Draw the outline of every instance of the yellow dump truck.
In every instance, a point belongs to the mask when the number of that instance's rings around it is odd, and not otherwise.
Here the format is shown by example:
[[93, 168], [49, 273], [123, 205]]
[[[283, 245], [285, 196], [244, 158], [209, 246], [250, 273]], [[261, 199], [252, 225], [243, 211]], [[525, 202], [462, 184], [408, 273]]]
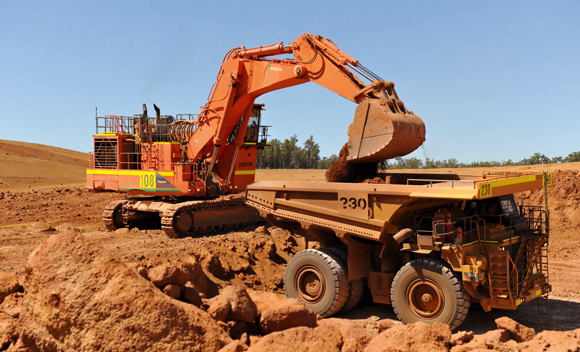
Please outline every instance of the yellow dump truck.
[[534, 299], [547, 308], [550, 285], [548, 279], [548, 245], [549, 231], [547, 206], [516, 205], [513, 193], [550, 187], [553, 180], [550, 173], [503, 173], [483, 172], [479, 175], [382, 173], [391, 184], [301, 182], [281, 181], [261, 181], [247, 187], [245, 203], [257, 209], [268, 222], [306, 238], [307, 242], [317, 244], [298, 253], [288, 262], [284, 277], [286, 296], [300, 299], [310, 308], [324, 317], [356, 307], [366, 286], [370, 289], [374, 302], [391, 304], [399, 319], [406, 323], [440, 321], [456, 328], [464, 320], [471, 304], [478, 303], [487, 311], [493, 308], [515, 309], [521, 304]]

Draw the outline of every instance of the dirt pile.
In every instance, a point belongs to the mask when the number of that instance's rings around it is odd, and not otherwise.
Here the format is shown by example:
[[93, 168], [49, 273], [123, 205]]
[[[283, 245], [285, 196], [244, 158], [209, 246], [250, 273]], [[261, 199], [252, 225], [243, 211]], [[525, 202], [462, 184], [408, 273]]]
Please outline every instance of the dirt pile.
[[[242, 285], [226, 286], [217, 297], [207, 300], [204, 293], [199, 293], [201, 310], [187, 300], [185, 294], [188, 288], [198, 291], [193, 281], [206, 275], [202, 264], [194, 259], [187, 265], [160, 264], [148, 269], [131, 262], [128, 266], [114, 255], [78, 232], [67, 231], [52, 236], [30, 255], [25, 271], [24, 289], [16, 282], [17, 289], [25, 290], [25, 294], [13, 293], [13, 274], [1, 273], [0, 277], [8, 277], [10, 289], [0, 312], [0, 347], [26, 351], [49, 350], [182, 350], [217, 351], [231, 342], [230, 335], [240, 340], [236, 346], [246, 349], [272, 331], [292, 329], [302, 325], [313, 329], [317, 324], [316, 315], [297, 300], [287, 300], [274, 294], [249, 291]], [[21, 307], [18, 314], [11, 315], [5, 312], [15, 304]], [[256, 256], [260, 249], [253, 248], [243, 252]], [[182, 294], [172, 295], [168, 287], [175, 287]], [[271, 246], [266, 251], [271, 257], [277, 251]], [[223, 307], [221, 314], [211, 314], [218, 306]], [[236, 261], [229, 259], [230, 266]]]
[[378, 176], [371, 179], [366, 179], [361, 183], [372, 184], [396, 184], [396, 182], [393, 177], [389, 176], [384, 177], [384, 179]]
[[297, 351], [314, 352], [337, 352], [341, 351], [338, 347], [318, 333], [313, 329], [305, 327], [298, 327], [273, 333], [264, 337], [255, 345], [248, 349], [249, 352], [264, 352], [268, 351], [277, 352], [293, 352]]
[[20, 285], [19, 284], [18, 278], [15, 274], [11, 273], [0, 272], [0, 305], [4, 300], [5, 298], [13, 293], [17, 292]]
[[[539, 334], [508, 318], [497, 319], [497, 329], [478, 336], [470, 332], [451, 333], [448, 326], [441, 324], [430, 326], [423, 324], [404, 325], [389, 319], [376, 321], [378, 332], [355, 321], [337, 318], [321, 319], [297, 300], [290, 300], [279, 294], [248, 289], [244, 285], [250, 282], [241, 280], [238, 276], [241, 272], [229, 272], [233, 277], [228, 281], [218, 279], [214, 274], [225, 275], [224, 265], [220, 259], [228, 252], [227, 267], [246, 267], [235, 263], [245, 256], [251, 270], [260, 270], [256, 261], [267, 261], [268, 256], [275, 259], [279, 252], [291, 255], [296, 247], [285, 253], [275, 246], [284, 236], [280, 229], [270, 228], [272, 245], [258, 233], [232, 235], [236, 240], [232, 242], [223, 238], [212, 243], [208, 238], [197, 239], [202, 246], [187, 247], [188, 261], [185, 256], [170, 258], [142, 253], [136, 259], [131, 255], [118, 258], [107, 248], [102, 248], [93, 241], [96, 233], [63, 232], [52, 236], [30, 255], [22, 288], [18, 285], [18, 292], [9, 294], [0, 306], [0, 348], [24, 351], [69, 349], [82, 351], [100, 349], [122, 350], [131, 345], [138, 350], [173, 350], [242, 351], [408, 351], [469, 351], [475, 349], [494, 349], [500, 351], [530, 351], [555, 346], [575, 349], [580, 347], [580, 329], [566, 332], [544, 332]], [[189, 287], [200, 297], [197, 303], [187, 299], [185, 293]], [[171, 241], [183, 251], [181, 242], [193, 239]], [[238, 250], [245, 244], [244, 256], [238, 251], [232, 251], [232, 246]], [[171, 294], [167, 287], [176, 287], [178, 295]], [[214, 297], [210, 293], [213, 289], [221, 291]], [[193, 248], [203, 247], [196, 256]], [[140, 232], [130, 232], [138, 236]]]
[[327, 182], [362, 182], [362, 181], [370, 178], [374, 178], [377, 172], [377, 163], [359, 163], [347, 162], [348, 150], [348, 142], [342, 148], [336, 161], [332, 162], [330, 167], [325, 174]]
[[97, 244], [76, 233], [69, 231], [52, 237], [31, 254], [27, 266], [24, 286], [26, 291], [19, 320], [21, 343], [32, 350], [73, 350], [77, 351], [102, 350], [201, 350], [205, 351], [218, 350], [230, 342], [230, 338], [207, 313], [192, 305], [183, 303], [169, 298], [153, 285], [109, 253], [104, 254]]
[[374, 330], [369, 330], [361, 326], [350, 320], [335, 318], [325, 319], [319, 320], [319, 327], [316, 329], [324, 329], [328, 331], [328, 329], [336, 329], [340, 334], [340, 340], [338, 341], [342, 351], [363, 351], [369, 343], [377, 334]]
[[451, 336], [451, 331], [447, 325], [437, 322], [431, 326], [424, 323], [419, 322], [414, 324], [395, 326], [386, 330], [371, 340], [365, 350], [369, 352], [388, 351], [420, 351], [441, 352], [449, 350], [449, 343]]
[[267, 334], [278, 331], [282, 331], [293, 327], [300, 326], [310, 327], [313, 328], [317, 326], [317, 315], [311, 310], [305, 307], [303, 303], [296, 299], [288, 299], [281, 302], [278, 306], [267, 309], [262, 312], [259, 322], [260, 330], [263, 334]]
[[[553, 186], [548, 188], [548, 201], [550, 212], [550, 232], [549, 265], [550, 282], [553, 286], [553, 290], [559, 297], [575, 299], [580, 299], [580, 176], [580, 172], [575, 170], [557, 170], [552, 173], [553, 177]], [[532, 205], [545, 207], [544, 189], [523, 192], [515, 195], [518, 204]]]
[[[580, 229], [580, 172], [569, 170], [563, 171], [557, 170], [552, 173], [553, 177], [553, 186], [548, 188], [548, 202], [550, 210], [550, 219], [552, 228], [562, 231], [571, 231]], [[524, 204], [533, 205], [544, 206], [544, 189], [528, 191], [516, 195], [518, 202], [524, 202]]]

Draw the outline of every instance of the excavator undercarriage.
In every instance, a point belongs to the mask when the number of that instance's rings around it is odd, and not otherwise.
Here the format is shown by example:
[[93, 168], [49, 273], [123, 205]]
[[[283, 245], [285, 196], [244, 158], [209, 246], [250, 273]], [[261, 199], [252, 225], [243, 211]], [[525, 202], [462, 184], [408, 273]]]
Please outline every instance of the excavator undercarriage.
[[131, 199], [111, 202], [105, 209], [103, 213], [103, 220], [107, 229], [112, 230], [124, 227], [138, 226], [143, 223], [146, 228], [160, 224], [161, 229], [170, 237], [180, 237], [202, 235], [217, 231], [225, 231], [255, 224], [263, 220], [255, 210], [245, 205], [243, 196], [226, 196], [214, 199], [185, 201], [174, 202], [160, 199], [148, 200]]

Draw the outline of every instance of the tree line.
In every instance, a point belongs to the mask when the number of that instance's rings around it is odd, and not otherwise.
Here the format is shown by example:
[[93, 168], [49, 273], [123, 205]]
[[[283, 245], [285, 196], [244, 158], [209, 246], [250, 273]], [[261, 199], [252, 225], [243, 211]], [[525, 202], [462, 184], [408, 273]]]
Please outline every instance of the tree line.
[[298, 143], [298, 138], [296, 134], [285, 140], [283, 142], [277, 139], [271, 139], [270, 146], [258, 151], [257, 167], [261, 169], [267, 168], [274, 169], [312, 169], [314, 168], [325, 169], [329, 168], [332, 161], [336, 160], [339, 157], [333, 154], [330, 158], [326, 157], [320, 157], [320, 149], [319, 144], [315, 142], [312, 135], [304, 142], [302, 147]]
[[[271, 146], [268, 146], [263, 149], [258, 151], [257, 166], [260, 169], [270, 168], [271, 169], [328, 169], [333, 161], [338, 159], [337, 155], [333, 154], [329, 157], [321, 157], [319, 144], [315, 142], [312, 135], [300, 147], [297, 135], [291, 137], [282, 141], [275, 139], [270, 140]], [[529, 165], [552, 163], [557, 163], [576, 162], [580, 161], [580, 151], [570, 153], [566, 158], [561, 156], [550, 158], [540, 153], [536, 153], [529, 157], [515, 162], [510, 159], [506, 161], [477, 161], [469, 163], [463, 163], [454, 158], [443, 160], [436, 160], [429, 158], [421, 159], [413, 157], [404, 158], [399, 157], [379, 163], [378, 168], [383, 169], [410, 169], [455, 168], [495, 167], [506, 166]]]
[[437, 160], [426, 158], [424, 161], [418, 158], [412, 157], [407, 158], [399, 157], [381, 163], [379, 168], [386, 169], [418, 169], [422, 168], [426, 169], [441, 168], [465, 168], [488, 167], [514, 166], [523, 165], [530, 165], [554, 163], [559, 163], [576, 162], [580, 161], [580, 151], [570, 153], [567, 157], [558, 156], [550, 158], [541, 153], [536, 153], [529, 157], [515, 162], [510, 159], [506, 161], [477, 161], [469, 163], [463, 163], [454, 158], [443, 160]]

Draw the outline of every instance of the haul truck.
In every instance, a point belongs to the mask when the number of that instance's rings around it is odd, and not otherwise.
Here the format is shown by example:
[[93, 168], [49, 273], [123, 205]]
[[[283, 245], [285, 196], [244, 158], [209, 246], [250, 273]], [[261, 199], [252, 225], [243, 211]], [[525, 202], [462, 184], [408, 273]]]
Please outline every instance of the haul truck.
[[356, 307], [367, 284], [374, 302], [392, 305], [399, 319], [406, 323], [422, 321], [426, 323], [443, 322], [456, 329], [464, 319], [471, 304], [479, 303], [486, 312], [493, 308], [515, 309], [521, 304], [537, 298], [548, 309], [548, 293], [552, 290], [548, 278], [548, 259], [547, 255], [549, 232], [547, 207], [530, 206], [516, 205], [514, 193], [551, 186], [551, 174], [537, 174], [502, 175], [485, 172], [477, 176], [430, 174], [389, 174], [396, 184], [370, 184], [268, 181], [261, 181], [248, 186], [245, 197], [246, 204], [257, 209], [268, 222], [318, 243], [317, 249], [309, 248], [298, 253], [288, 262], [284, 277], [286, 296], [299, 299], [323, 317]]

